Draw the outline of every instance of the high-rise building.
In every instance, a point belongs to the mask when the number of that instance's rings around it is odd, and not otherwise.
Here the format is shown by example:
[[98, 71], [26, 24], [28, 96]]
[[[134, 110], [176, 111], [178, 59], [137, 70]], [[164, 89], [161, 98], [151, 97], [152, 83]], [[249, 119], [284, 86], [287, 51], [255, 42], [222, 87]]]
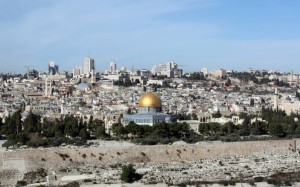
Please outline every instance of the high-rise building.
[[125, 72], [127, 70], [123, 65], [120, 69], [121, 72]]
[[222, 77], [226, 76], [226, 71], [222, 69], [217, 69], [219, 70], [215, 70], [213, 73], [214, 77], [218, 78], [222, 78]]
[[83, 74], [87, 74], [86, 75], [91, 73], [93, 69], [94, 71], [95, 69], [94, 59], [90, 58], [86, 58], [84, 59]]
[[209, 73], [208, 68], [202, 68], [201, 70], [201, 74], [202, 72], [204, 76], [207, 76]]
[[182, 73], [182, 69], [178, 69], [178, 65], [175, 62], [171, 61], [172, 62], [168, 62], [165, 64], [154, 65], [151, 71], [153, 73], [151, 74], [158, 75], [166, 75], [168, 77], [181, 77]]
[[110, 64], [110, 70], [109, 68], [110, 73], [112, 73], [116, 71], [117, 70], [117, 66], [115, 62], [113, 60]]
[[82, 71], [82, 67], [78, 66], [80, 67], [76, 66], [73, 70], [73, 76], [80, 76], [83, 72]]
[[53, 75], [58, 74], [58, 66], [57, 64], [56, 66], [54, 61], [50, 61], [48, 65], [48, 73], [49, 75]]

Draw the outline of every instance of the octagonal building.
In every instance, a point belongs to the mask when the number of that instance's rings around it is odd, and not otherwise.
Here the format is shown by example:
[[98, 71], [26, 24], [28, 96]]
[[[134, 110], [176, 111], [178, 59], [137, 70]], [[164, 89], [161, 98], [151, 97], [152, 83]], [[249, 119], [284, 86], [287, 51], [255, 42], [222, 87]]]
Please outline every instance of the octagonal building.
[[124, 122], [126, 126], [131, 120], [137, 124], [142, 125], [148, 125], [152, 126], [153, 124], [165, 121], [166, 122], [174, 122], [178, 121], [176, 115], [172, 115], [164, 113], [163, 114], [162, 107], [162, 102], [158, 95], [153, 92], [148, 92], [141, 97], [139, 101], [139, 107], [138, 112], [137, 114], [129, 115], [125, 115], [124, 118]]

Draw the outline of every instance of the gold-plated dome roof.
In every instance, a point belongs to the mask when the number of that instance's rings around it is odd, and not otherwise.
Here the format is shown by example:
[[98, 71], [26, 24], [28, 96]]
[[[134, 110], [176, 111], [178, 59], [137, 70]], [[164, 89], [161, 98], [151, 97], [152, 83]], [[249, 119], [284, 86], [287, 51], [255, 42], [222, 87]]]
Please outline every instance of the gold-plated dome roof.
[[139, 107], [162, 107], [162, 103], [161, 100], [158, 95], [152, 92], [149, 92], [145, 94], [140, 98], [139, 103]]

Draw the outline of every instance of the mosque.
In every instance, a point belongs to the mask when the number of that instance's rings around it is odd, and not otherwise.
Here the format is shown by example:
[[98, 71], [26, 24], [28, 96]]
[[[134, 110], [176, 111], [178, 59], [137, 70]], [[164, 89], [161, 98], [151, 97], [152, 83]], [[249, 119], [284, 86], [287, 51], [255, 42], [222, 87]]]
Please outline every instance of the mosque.
[[129, 115], [125, 115], [124, 118], [124, 122], [126, 126], [131, 120], [137, 124], [142, 125], [148, 125], [152, 126], [154, 124], [164, 121], [168, 123], [177, 121], [177, 119], [176, 115], [172, 115], [168, 114], [162, 112], [162, 102], [158, 95], [153, 92], [148, 92], [141, 97], [139, 101], [139, 107], [138, 112], [137, 114]]

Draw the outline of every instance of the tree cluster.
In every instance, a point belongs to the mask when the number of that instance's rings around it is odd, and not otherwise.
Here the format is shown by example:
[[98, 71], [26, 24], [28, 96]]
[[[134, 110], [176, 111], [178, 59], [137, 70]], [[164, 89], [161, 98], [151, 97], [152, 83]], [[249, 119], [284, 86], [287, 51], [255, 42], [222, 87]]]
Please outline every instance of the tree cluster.
[[252, 124], [250, 120], [255, 118], [258, 116], [248, 116], [244, 114], [240, 114], [240, 118], [244, 119], [243, 123], [239, 125], [235, 125], [231, 122], [226, 123], [223, 125], [214, 122], [208, 123], [203, 123], [199, 124], [199, 130], [200, 134], [207, 136], [226, 136], [235, 135], [240, 136], [263, 135], [270, 135], [274, 137], [284, 138], [287, 137], [296, 137], [300, 136], [300, 122], [294, 119], [299, 119], [300, 116], [296, 114], [292, 114], [288, 117], [284, 111], [276, 111], [269, 109], [263, 109], [261, 119], [262, 117], [263, 121], [255, 120]]
[[21, 119], [21, 111], [16, 111], [13, 115], [6, 118], [4, 124], [0, 125], [0, 129], [1, 135], [7, 136], [7, 140], [4, 145], [5, 146], [25, 145], [37, 147], [38, 146], [58, 146], [63, 143], [81, 145], [85, 143], [87, 139], [88, 140], [95, 137], [100, 138], [105, 138], [109, 136], [105, 133], [105, 129], [103, 121], [96, 119], [95, 120], [91, 117], [88, 122], [83, 122], [83, 118], [80, 118], [69, 115], [60, 118], [53, 121], [49, 121], [45, 118], [42, 120], [40, 116], [30, 112], [23, 122]]
[[126, 126], [117, 123], [112, 125], [112, 131], [118, 138], [125, 139], [131, 138], [136, 143], [151, 145], [158, 144], [164, 144], [171, 143], [176, 141], [181, 140], [188, 142], [195, 142], [200, 141], [201, 137], [193, 131], [187, 123], [170, 123], [162, 122], [152, 125], [154, 126], [144, 125], [138, 125], [133, 122], [131, 122]]
[[206, 79], [203, 73], [201, 72], [194, 72], [190, 74], [190, 76], [183, 75], [183, 78], [185, 78], [189, 80], [206, 80]]
[[[278, 110], [264, 109], [262, 112], [262, 118], [267, 121], [268, 121], [268, 128], [270, 135], [281, 137], [292, 136], [296, 136], [300, 135], [300, 123], [299, 118], [300, 120], [300, 115], [292, 113], [292, 114], [288, 116], [284, 111]], [[298, 121], [296, 120], [294, 119], [298, 119]]]
[[254, 73], [244, 72], [238, 72], [234, 71], [231, 73], [231, 77], [236, 78], [244, 82], [253, 81], [254, 83], [258, 83], [258, 79], [257, 79], [255, 74]]

